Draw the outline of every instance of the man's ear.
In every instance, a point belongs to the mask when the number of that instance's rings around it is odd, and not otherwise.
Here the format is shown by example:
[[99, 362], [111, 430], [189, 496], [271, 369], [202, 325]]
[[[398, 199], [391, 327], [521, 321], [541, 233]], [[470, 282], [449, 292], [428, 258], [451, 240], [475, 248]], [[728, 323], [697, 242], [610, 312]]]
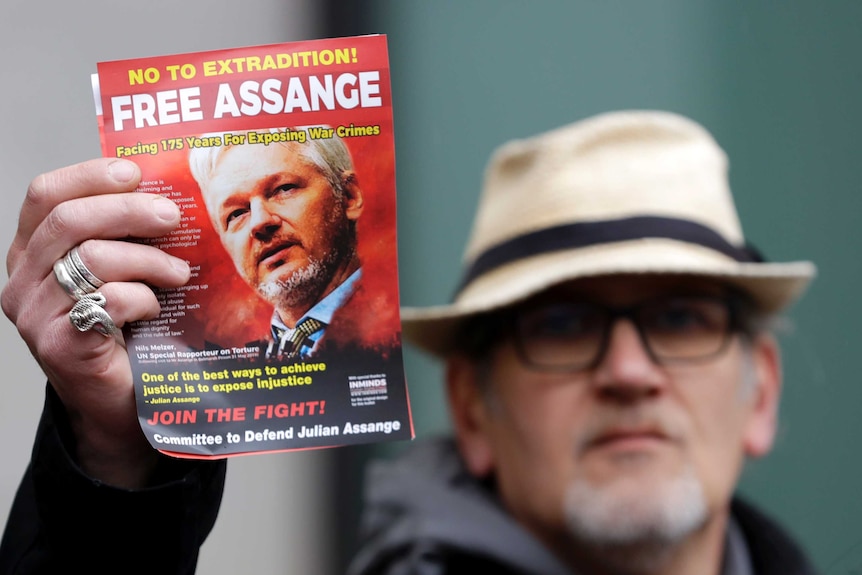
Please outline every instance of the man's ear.
[[342, 187], [344, 195], [345, 205], [345, 212], [348, 219], [353, 220], [357, 220], [363, 211], [364, 203], [363, 194], [359, 185], [356, 174], [352, 171], [342, 173]]
[[456, 356], [449, 359], [446, 366], [446, 385], [448, 405], [460, 452], [471, 474], [480, 478], [486, 477], [493, 471], [494, 465], [493, 451], [487, 436], [488, 419], [489, 415], [487, 402], [478, 379], [477, 368], [474, 362], [463, 356]]
[[747, 455], [753, 457], [763, 456], [771, 450], [776, 436], [778, 423], [778, 412], [782, 382], [781, 358], [778, 343], [772, 335], [759, 335], [752, 344], [753, 367], [756, 387], [752, 391], [753, 395], [751, 409], [744, 436], [744, 447]]

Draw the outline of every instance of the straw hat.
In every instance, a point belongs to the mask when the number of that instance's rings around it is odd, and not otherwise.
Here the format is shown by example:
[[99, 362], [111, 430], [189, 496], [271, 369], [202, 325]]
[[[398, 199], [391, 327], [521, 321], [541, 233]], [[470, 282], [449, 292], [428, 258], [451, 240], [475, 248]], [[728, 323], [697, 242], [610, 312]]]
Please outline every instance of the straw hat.
[[812, 262], [767, 263], [745, 242], [728, 183], [726, 155], [704, 128], [689, 119], [662, 111], [623, 111], [600, 115], [524, 140], [510, 141], [495, 152], [487, 169], [482, 196], [464, 257], [465, 276], [451, 305], [402, 309], [403, 332], [406, 338], [424, 350], [443, 356], [450, 351], [459, 323], [472, 315], [506, 307], [559, 283], [577, 278], [622, 273], [689, 274], [719, 278], [748, 291], [762, 310], [775, 314], [799, 297], [816, 271]]

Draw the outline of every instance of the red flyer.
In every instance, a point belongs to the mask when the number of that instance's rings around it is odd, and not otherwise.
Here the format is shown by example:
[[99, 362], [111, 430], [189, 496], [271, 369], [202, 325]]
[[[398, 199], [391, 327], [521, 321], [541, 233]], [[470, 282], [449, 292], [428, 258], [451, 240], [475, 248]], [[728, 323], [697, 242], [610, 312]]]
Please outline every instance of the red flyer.
[[364, 36], [251, 47], [100, 63], [93, 78], [103, 155], [136, 161], [144, 175], [137, 192], [160, 194], [173, 200], [183, 211], [180, 226], [169, 236], [146, 242], [189, 262], [193, 278], [182, 288], [157, 290], [162, 315], [126, 326], [124, 334], [134, 376], [139, 420], [151, 444], [160, 451], [182, 457], [221, 457], [258, 452], [292, 450], [413, 438], [413, 428], [402, 362], [397, 271], [395, 159], [389, 67], [385, 36]]

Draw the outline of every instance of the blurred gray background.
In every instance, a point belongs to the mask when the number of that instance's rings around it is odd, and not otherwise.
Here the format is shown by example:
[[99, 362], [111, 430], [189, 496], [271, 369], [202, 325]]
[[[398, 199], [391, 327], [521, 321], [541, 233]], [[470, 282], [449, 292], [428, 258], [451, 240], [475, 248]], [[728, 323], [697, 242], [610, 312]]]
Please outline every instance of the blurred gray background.
[[[747, 469], [741, 490], [783, 521], [798, 536], [826, 575], [849, 575], [862, 569], [862, 462], [857, 451], [862, 430], [862, 384], [858, 371], [860, 262], [862, 199], [859, 182], [862, 83], [862, 3], [848, 1], [759, 0], [539, 1], [489, 0], [422, 2], [411, 0], [342, 0], [152, 1], [147, 4], [105, 0], [74, 3], [8, 1], [3, 5], [0, 32], [5, 64], [0, 104], [3, 211], [0, 244], [8, 247], [27, 182], [42, 171], [99, 154], [88, 79], [96, 61], [356, 33], [385, 33], [389, 36], [395, 108], [399, 200], [399, 259], [402, 302], [411, 306], [444, 303], [454, 290], [485, 163], [492, 149], [507, 139], [526, 136], [603, 111], [624, 108], [662, 108], [688, 115], [709, 128], [731, 157], [731, 182], [747, 236], [772, 260], [812, 259], [821, 273], [804, 300], [789, 314], [792, 326], [782, 337], [786, 375], [780, 439], [773, 454]], [[259, 456], [232, 460], [223, 512], [201, 558], [199, 573], [338, 573], [353, 547], [362, 466], [369, 457], [390, 455], [404, 446], [390, 445], [377, 448], [346, 448], [324, 452]], [[26, 462], [41, 403], [43, 379], [9, 321], [0, 323], [0, 362], [6, 369], [0, 388], [0, 439], [5, 458], [0, 475], [0, 520], [4, 516]], [[418, 437], [447, 429], [437, 365], [408, 348], [405, 363]]]

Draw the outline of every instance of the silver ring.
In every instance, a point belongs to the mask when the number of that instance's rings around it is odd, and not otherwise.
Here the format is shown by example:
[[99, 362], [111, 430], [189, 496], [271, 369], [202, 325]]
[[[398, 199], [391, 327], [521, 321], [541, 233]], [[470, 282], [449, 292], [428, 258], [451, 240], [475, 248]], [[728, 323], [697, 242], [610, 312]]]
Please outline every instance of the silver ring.
[[89, 284], [76, 281], [67, 264], [65, 258], [61, 258], [55, 262], [53, 268], [54, 274], [59, 284], [72, 299], [77, 301], [89, 293], [95, 292], [96, 288]]
[[66, 257], [70, 263], [72, 269], [79, 273], [83, 280], [93, 287], [94, 289], [98, 289], [106, 283], [96, 276], [83, 262], [78, 252], [78, 246], [75, 246], [68, 252]]
[[92, 273], [83, 262], [78, 253], [77, 245], [54, 264], [53, 268], [56, 279], [61, 286], [71, 298], [77, 301], [84, 295], [96, 292], [105, 282]]
[[106, 337], [113, 335], [117, 331], [117, 327], [111, 317], [105, 309], [106, 299], [102, 293], [98, 292], [83, 294], [68, 313], [70, 321], [75, 328], [82, 332], [94, 329]]

